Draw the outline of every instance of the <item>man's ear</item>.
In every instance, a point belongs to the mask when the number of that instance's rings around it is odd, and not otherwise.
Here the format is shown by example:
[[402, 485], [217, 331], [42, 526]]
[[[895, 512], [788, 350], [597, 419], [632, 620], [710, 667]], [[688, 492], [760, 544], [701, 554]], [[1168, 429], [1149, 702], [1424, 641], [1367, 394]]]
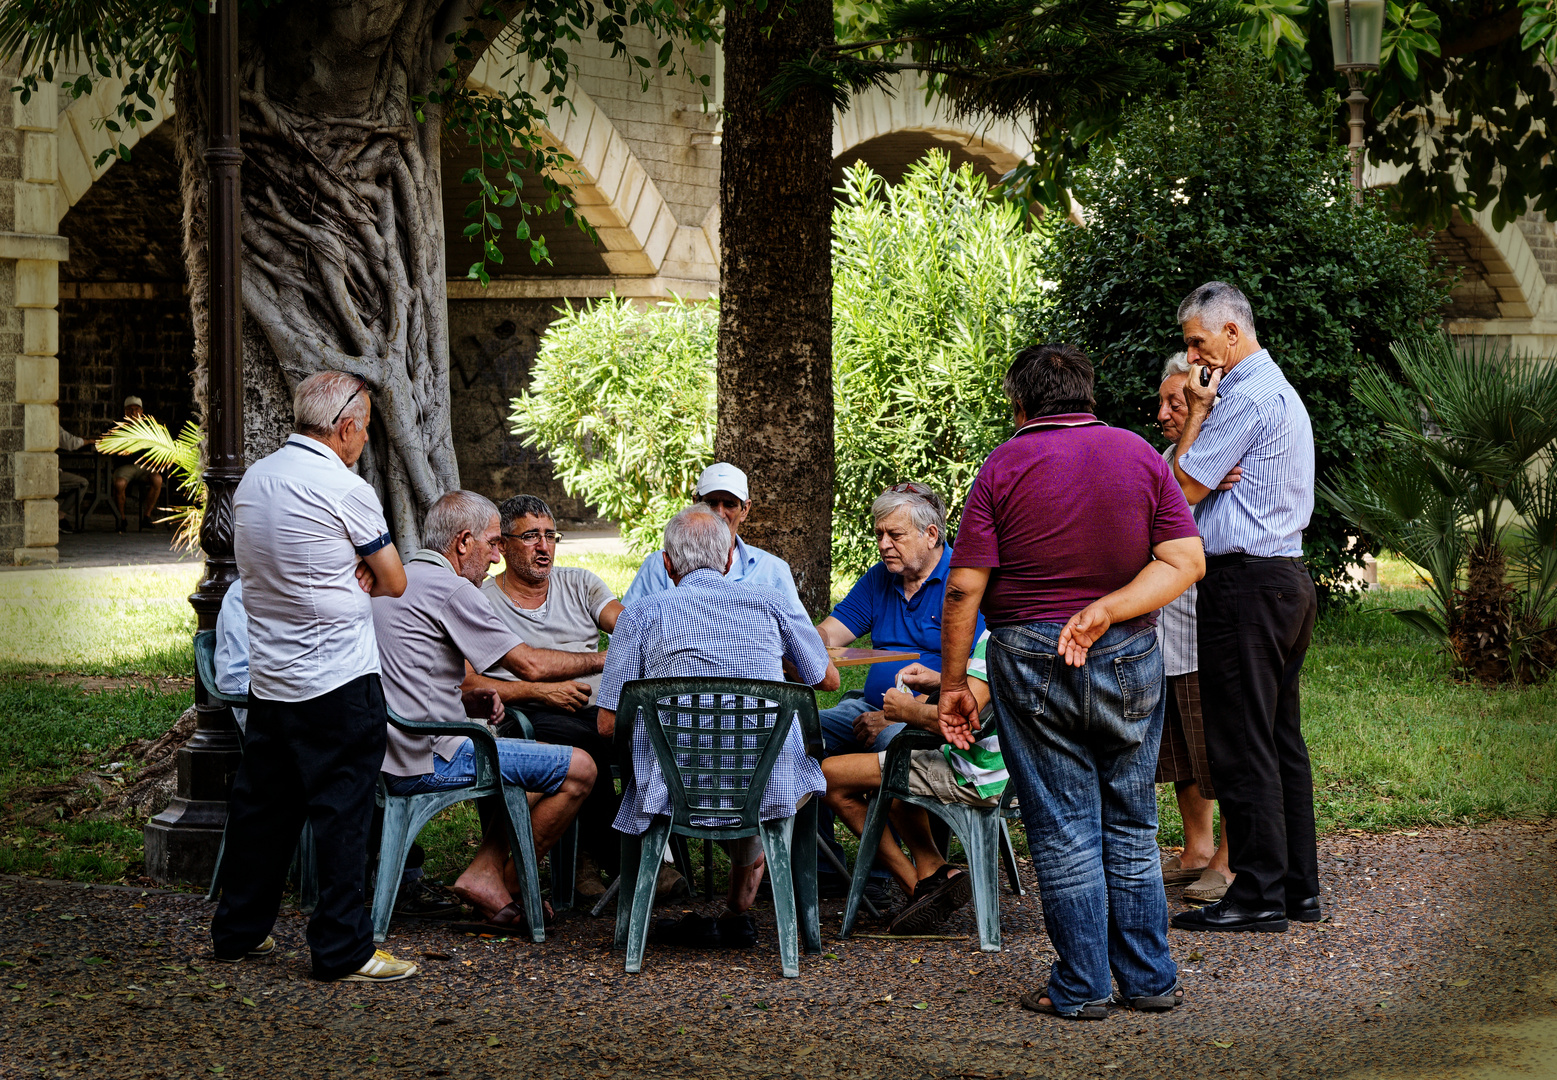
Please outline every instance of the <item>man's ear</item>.
[[733, 559], [735, 552], [734, 546], [732, 546], [727, 554], [727, 559], [726, 566], [723, 572], [724, 574], [728, 574], [733, 564]]
[[662, 551], [662, 558], [664, 567], [668, 576], [673, 584], [678, 580], [672, 563], [667, 553]]

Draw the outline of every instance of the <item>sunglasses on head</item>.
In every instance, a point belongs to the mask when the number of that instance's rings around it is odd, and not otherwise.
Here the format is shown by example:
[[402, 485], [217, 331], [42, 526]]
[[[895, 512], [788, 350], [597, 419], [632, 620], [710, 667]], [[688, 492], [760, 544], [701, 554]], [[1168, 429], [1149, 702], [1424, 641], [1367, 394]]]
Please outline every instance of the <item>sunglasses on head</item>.
[[358, 385], [337, 413], [330, 426], [332, 430], [339, 422], [346, 408], [350, 406], [352, 402], [363, 390], [367, 389], [367, 383], [358, 375]]

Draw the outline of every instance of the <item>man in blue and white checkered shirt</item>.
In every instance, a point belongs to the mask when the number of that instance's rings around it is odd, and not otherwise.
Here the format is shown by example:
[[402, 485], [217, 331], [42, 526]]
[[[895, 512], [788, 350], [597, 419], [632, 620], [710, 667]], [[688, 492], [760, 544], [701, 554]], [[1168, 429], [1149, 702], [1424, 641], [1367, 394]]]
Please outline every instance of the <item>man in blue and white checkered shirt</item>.
[[[803, 682], [825, 691], [838, 689], [840, 678], [814, 628], [776, 588], [725, 579], [734, 542], [726, 522], [710, 508], [699, 503], [677, 514], [666, 526], [663, 559], [674, 588], [642, 598], [619, 615], [597, 697], [599, 733], [612, 736], [623, 686], [632, 680], [671, 677], [724, 677], [782, 681], [786, 659]], [[827, 788], [819, 764], [806, 755], [798, 725], [792, 727], [769, 777], [759, 813], [763, 821], [792, 816], [806, 797], [820, 797]], [[633, 778], [625, 791], [614, 826], [619, 832], [643, 835], [655, 816], [670, 816], [671, 806], [664, 778], [641, 723], [633, 731]], [[727, 842], [732, 868], [727, 904], [732, 915], [745, 912], [754, 901], [764, 868], [760, 838]]]

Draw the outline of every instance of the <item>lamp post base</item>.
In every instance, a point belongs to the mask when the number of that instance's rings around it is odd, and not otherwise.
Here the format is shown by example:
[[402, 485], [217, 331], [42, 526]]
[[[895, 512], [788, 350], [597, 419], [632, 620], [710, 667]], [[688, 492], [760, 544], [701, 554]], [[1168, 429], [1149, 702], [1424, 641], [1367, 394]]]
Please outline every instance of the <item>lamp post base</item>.
[[167, 808], [150, 820], [144, 828], [145, 874], [160, 884], [187, 883], [207, 885], [214, 871], [226, 821], [228, 793], [242, 756], [229, 712], [223, 710], [201, 711], [199, 726], [186, 745], [177, 751], [177, 792]]

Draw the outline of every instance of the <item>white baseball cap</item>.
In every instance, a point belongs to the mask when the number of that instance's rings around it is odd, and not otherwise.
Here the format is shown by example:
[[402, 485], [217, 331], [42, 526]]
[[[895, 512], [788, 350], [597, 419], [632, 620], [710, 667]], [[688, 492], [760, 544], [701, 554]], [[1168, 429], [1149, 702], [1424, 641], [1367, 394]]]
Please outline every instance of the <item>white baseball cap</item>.
[[124, 402], [124, 408], [128, 408], [134, 406], [139, 406], [143, 407], [143, 402], [141, 398], [134, 395], [129, 395]]
[[733, 494], [743, 501], [749, 500], [748, 481], [745, 473], [729, 463], [719, 462], [710, 466], [702, 472], [697, 481], [695, 492], [699, 498], [715, 491], [725, 491]]

